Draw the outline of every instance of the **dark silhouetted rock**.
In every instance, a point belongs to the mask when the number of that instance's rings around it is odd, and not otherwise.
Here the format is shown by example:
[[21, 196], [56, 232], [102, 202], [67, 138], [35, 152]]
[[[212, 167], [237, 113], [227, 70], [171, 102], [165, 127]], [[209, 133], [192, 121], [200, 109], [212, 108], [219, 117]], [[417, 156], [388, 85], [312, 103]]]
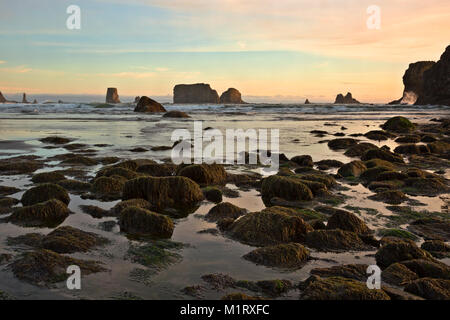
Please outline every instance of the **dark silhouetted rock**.
[[136, 108], [135, 108], [134, 112], [166, 112], [166, 110], [161, 104], [150, 98], [146, 96], [142, 96], [137, 104]]
[[432, 104], [439, 105], [446, 105], [450, 106], [450, 46], [448, 46], [438, 62], [426, 71], [423, 73], [423, 89], [416, 102], [416, 105]]
[[240, 104], [246, 103], [242, 100], [241, 95], [241, 94], [237, 89], [233, 88], [229, 88], [227, 91], [223, 92], [221, 96], [220, 97], [220, 103]]
[[306, 99], [304, 104], [310, 104], [310, 101], [307, 99]]
[[26, 98], [26, 93], [23, 93], [22, 103], [29, 103]]
[[174, 103], [213, 103], [215, 104], [219, 103], [219, 98], [218, 94], [216, 90], [211, 89], [209, 84], [198, 83], [200, 84], [196, 84], [186, 85], [187, 84], [176, 85], [174, 88]]
[[162, 116], [165, 118], [190, 118], [190, 117], [187, 113], [180, 111], [169, 111]]
[[349, 91], [345, 97], [341, 94], [338, 94], [335, 101], [335, 104], [359, 104], [360, 102], [353, 98], [351, 93]]
[[106, 99], [106, 103], [120, 103], [119, 97], [118, 93], [117, 88], [108, 88], [107, 91]]
[[7, 102], [7, 101], [1, 92], [0, 93], [0, 103], [4, 103]]

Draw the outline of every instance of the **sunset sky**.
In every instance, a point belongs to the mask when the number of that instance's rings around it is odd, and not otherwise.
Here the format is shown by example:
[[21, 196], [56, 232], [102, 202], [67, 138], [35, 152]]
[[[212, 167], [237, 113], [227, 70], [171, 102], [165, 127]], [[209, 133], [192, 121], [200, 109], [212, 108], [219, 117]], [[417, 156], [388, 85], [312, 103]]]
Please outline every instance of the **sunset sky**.
[[[437, 60], [450, 43], [450, 1], [445, 0], [241, 0], [41, 0], [0, 0], [0, 89], [5, 95], [20, 92], [66, 94], [104, 94], [108, 86], [117, 87], [121, 95], [145, 95], [154, 96], [171, 95], [174, 84], [206, 82], [220, 93], [231, 87], [238, 88], [244, 96], [288, 97], [301, 102], [306, 98], [314, 102], [333, 101], [337, 93], [351, 91], [358, 100], [368, 102], [387, 102], [400, 97], [403, 89], [401, 78], [409, 63], [421, 60]], [[66, 25], [66, 8], [73, 3], [81, 8], [81, 30], [67, 30]], [[366, 24], [369, 15], [366, 11], [371, 4], [381, 7], [381, 30], [369, 30]]]

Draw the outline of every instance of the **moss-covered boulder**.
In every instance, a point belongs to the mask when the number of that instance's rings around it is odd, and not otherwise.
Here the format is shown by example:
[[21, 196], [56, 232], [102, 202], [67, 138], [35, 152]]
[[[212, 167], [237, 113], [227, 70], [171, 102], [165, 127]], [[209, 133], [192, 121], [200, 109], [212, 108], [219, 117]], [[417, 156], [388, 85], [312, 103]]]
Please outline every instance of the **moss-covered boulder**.
[[439, 279], [427, 278], [421, 278], [423, 279], [418, 279], [410, 283], [405, 287], [405, 291], [419, 296], [431, 300], [450, 300], [450, 280]]
[[423, 218], [412, 221], [407, 228], [412, 232], [422, 237], [426, 240], [435, 240], [450, 241], [450, 222], [448, 219], [430, 218]]
[[13, 175], [26, 174], [30, 174], [43, 167], [43, 162], [38, 160], [31, 156], [30, 158], [22, 157], [17, 157], [4, 159], [0, 159], [0, 173], [3, 175]]
[[450, 149], [450, 144], [449, 142], [439, 141], [434, 141], [436, 142], [429, 143], [427, 146], [432, 154], [441, 154], [448, 153]]
[[403, 164], [404, 162], [403, 158], [399, 155], [383, 149], [370, 149], [364, 153], [361, 157], [361, 161], [366, 161], [374, 159], [379, 159], [387, 161], [393, 163], [398, 163]]
[[158, 211], [168, 208], [181, 208], [183, 209], [196, 206], [198, 202], [202, 201], [204, 199], [203, 194], [198, 184], [186, 177], [177, 176], [175, 177], [144, 177], [131, 180], [126, 183], [123, 190], [123, 200], [126, 200], [140, 198], [149, 201]]
[[395, 135], [385, 131], [379, 130], [373, 130], [364, 134], [365, 137], [371, 140], [379, 141], [383, 141], [387, 140], [391, 138], [395, 138], [397, 136]]
[[87, 232], [69, 226], [65, 226], [57, 229], [53, 231], [46, 236], [42, 239], [41, 246], [45, 249], [51, 250], [55, 252], [63, 254], [67, 253], [84, 252], [88, 251], [94, 247], [106, 244], [108, 240], [100, 236], [93, 233]]
[[121, 212], [125, 209], [129, 207], [137, 207], [143, 209], [151, 210], [152, 206], [151, 205], [147, 200], [143, 199], [131, 199], [123, 201], [122, 201], [116, 204], [110, 211], [112, 216], [119, 216]]
[[131, 170], [123, 167], [107, 167], [102, 169], [97, 173], [96, 178], [103, 177], [108, 177], [119, 176], [123, 177], [127, 180], [133, 179], [138, 177], [140, 175], [134, 171]]
[[172, 164], [160, 164], [154, 163], [156, 164], [149, 164], [143, 165], [138, 167], [136, 171], [137, 172], [141, 174], [146, 175], [157, 177], [162, 177], [171, 176], [175, 174], [176, 169], [176, 165]]
[[402, 136], [396, 139], [395, 142], [400, 143], [417, 143], [421, 141], [421, 137], [417, 135], [404, 135], [406, 136]]
[[417, 274], [420, 278], [427, 277], [445, 279], [450, 280], [450, 267], [444, 263], [437, 260], [433, 260], [430, 258], [428, 259], [415, 259], [401, 262], [401, 264], [408, 268], [410, 270]]
[[228, 202], [224, 202], [218, 204], [209, 210], [210, 211], [206, 214], [205, 219], [212, 222], [216, 222], [222, 219], [229, 218], [236, 219], [246, 213], [246, 209], [240, 208]]
[[56, 182], [56, 184], [71, 192], [83, 192], [91, 190], [92, 186], [92, 184], [90, 183], [77, 180], [69, 179], [65, 179], [60, 181]]
[[94, 166], [98, 164], [99, 163], [96, 159], [84, 156], [79, 155], [75, 155], [71, 157], [69, 157], [61, 162], [62, 165], [66, 165], [83, 166]]
[[382, 167], [384, 167], [393, 170], [395, 169], [395, 165], [392, 163], [388, 161], [376, 158], [369, 160], [364, 162], [367, 168]]
[[334, 139], [328, 142], [328, 147], [331, 149], [336, 150], [343, 149], [347, 149], [357, 144], [358, 142], [358, 140], [351, 138], [337, 138], [339, 139]]
[[223, 194], [221, 190], [219, 188], [213, 187], [207, 187], [202, 190], [204, 196], [207, 200], [215, 203], [219, 203], [222, 202], [223, 198]]
[[405, 230], [401, 229], [396, 229], [392, 228], [390, 229], [383, 229], [378, 232], [379, 235], [385, 238], [392, 237], [393, 237], [405, 240], [410, 240], [414, 241], [417, 240], [417, 236]]
[[417, 247], [414, 243], [405, 241], [398, 241], [396, 242], [390, 242], [380, 248], [377, 252], [375, 256], [377, 264], [380, 268], [386, 268], [394, 263], [399, 262], [416, 259], [432, 259], [431, 255], [424, 250]]
[[367, 170], [367, 168], [363, 162], [361, 161], [356, 160], [349, 163], [345, 164], [338, 170], [338, 174], [344, 177], [359, 177], [363, 172]]
[[61, 282], [67, 280], [68, 276], [67, 272], [67, 268], [72, 265], [80, 267], [82, 275], [88, 275], [94, 273], [106, 271], [100, 262], [76, 259], [56, 253], [52, 251], [43, 249], [24, 253], [10, 265], [13, 273], [18, 279], [40, 286], [47, 286], [51, 284]]
[[387, 167], [379, 166], [375, 167], [373, 167], [368, 169], [361, 173], [360, 178], [362, 180], [365, 182], [368, 182], [377, 181], [378, 177], [384, 172], [391, 171], [391, 169]]
[[371, 231], [365, 223], [353, 213], [343, 210], [338, 210], [328, 219], [327, 228], [329, 230], [338, 229], [346, 231], [354, 232], [358, 234], [364, 234], [371, 233]]
[[364, 264], [348, 264], [346, 265], [342, 265], [334, 266], [326, 268], [315, 268], [310, 271], [311, 274], [324, 278], [331, 277], [342, 277], [355, 280], [362, 281], [366, 281], [368, 276], [367, 271], [368, 265]]
[[341, 277], [337, 277], [321, 278], [315, 276], [307, 280], [300, 298], [306, 300], [390, 300], [390, 298], [382, 289], [369, 289], [366, 284], [367, 283]]
[[438, 178], [409, 178], [405, 180], [405, 187], [404, 192], [405, 192], [411, 195], [434, 196], [444, 193], [448, 192], [450, 189], [446, 182], [442, 179]]
[[61, 223], [67, 218], [70, 213], [70, 211], [64, 203], [60, 201], [55, 199], [51, 199], [51, 200], [41, 203], [36, 204], [31, 206], [27, 206], [15, 209], [9, 218], [8, 218], [10, 222], [20, 225], [29, 226], [35, 226], [37, 227], [46, 226], [50, 227], [59, 225]]
[[242, 257], [247, 260], [248, 260], [257, 264], [271, 267], [286, 268], [300, 268], [306, 263], [309, 258], [310, 251], [300, 244], [296, 243], [288, 243], [286, 244], [282, 244], [271, 246], [264, 247], [256, 249], [247, 254]]
[[33, 175], [32, 180], [35, 183], [50, 183], [59, 181], [65, 179], [65, 177], [62, 173], [58, 172], [43, 172], [41, 173], [40, 173]]
[[120, 198], [123, 189], [126, 181], [126, 179], [120, 176], [115, 176], [107, 177], [103, 176], [95, 179], [92, 185], [92, 192], [97, 195], [101, 197], [101, 196], [105, 196], [112, 199]]
[[314, 165], [314, 163], [312, 157], [309, 155], [302, 155], [298, 156], [295, 156], [289, 160], [303, 167], [313, 167]]
[[52, 199], [56, 199], [62, 202], [67, 205], [69, 204], [70, 198], [66, 190], [60, 186], [55, 184], [43, 184], [32, 188], [26, 191], [22, 196], [21, 201], [24, 206], [30, 206], [35, 204], [44, 202]]
[[6, 196], [14, 194], [20, 192], [21, 190], [17, 188], [8, 186], [0, 186], [0, 196]]
[[372, 248], [365, 244], [357, 234], [353, 232], [337, 229], [335, 230], [317, 230], [307, 233], [305, 240], [305, 242], [308, 247], [316, 249], [320, 251], [331, 252], [336, 251], [336, 252], [352, 250], [357, 251], [365, 250], [369, 250]]
[[177, 176], [183, 176], [189, 178], [197, 183], [202, 186], [211, 185], [217, 185], [224, 184], [227, 179], [227, 175], [223, 165], [213, 164], [196, 164], [183, 167], [177, 171]]
[[382, 276], [382, 281], [390, 284], [398, 286], [402, 286], [414, 280], [418, 279], [418, 275], [412, 271], [404, 265], [399, 263], [394, 263], [382, 271], [381, 278]]
[[434, 257], [439, 259], [446, 258], [450, 257], [450, 245], [440, 240], [426, 240], [421, 246], [421, 248], [429, 252]]
[[391, 118], [385, 122], [382, 126], [383, 129], [386, 130], [401, 133], [408, 133], [414, 130], [415, 129], [415, 125], [408, 120], [407, 118], [399, 116], [398, 116]]
[[424, 145], [420, 145], [412, 143], [411, 144], [407, 144], [401, 145], [395, 148], [394, 151], [395, 153], [402, 154], [410, 155], [413, 154], [429, 154], [430, 150], [428, 146]]
[[371, 143], [363, 142], [352, 146], [346, 150], [346, 151], [344, 154], [349, 157], [361, 157], [367, 150], [374, 149], [378, 149], [378, 147]]
[[0, 198], [0, 215], [10, 213], [12, 210], [13, 212], [13, 206], [14, 206], [19, 203], [19, 200], [12, 198], [7, 197], [5, 198]]
[[227, 228], [231, 237], [242, 242], [257, 246], [261, 246], [274, 245], [282, 243], [297, 242], [303, 242], [305, 238], [306, 233], [313, 230], [311, 226], [298, 216], [292, 215], [287, 212], [271, 208], [258, 212], [249, 213], [236, 220]]
[[136, 207], [128, 207], [121, 212], [119, 218], [119, 224], [122, 232], [139, 235], [148, 235], [155, 238], [167, 239], [171, 237], [173, 233], [174, 227], [173, 221], [167, 216], [152, 212], [148, 210]]
[[387, 191], [383, 191], [371, 196], [369, 196], [369, 199], [386, 203], [396, 205], [400, 204], [403, 202], [408, 200], [408, 198], [403, 192], [396, 190], [385, 190]]
[[267, 205], [270, 205], [270, 200], [274, 197], [278, 197], [286, 200], [293, 201], [309, 201], [313, 199], [313, 194], [310, 188], [299, 178], [295, 176], [282, 176], [274, 175], [264, 179], [262, 183], [261, 192], [263, 200]]

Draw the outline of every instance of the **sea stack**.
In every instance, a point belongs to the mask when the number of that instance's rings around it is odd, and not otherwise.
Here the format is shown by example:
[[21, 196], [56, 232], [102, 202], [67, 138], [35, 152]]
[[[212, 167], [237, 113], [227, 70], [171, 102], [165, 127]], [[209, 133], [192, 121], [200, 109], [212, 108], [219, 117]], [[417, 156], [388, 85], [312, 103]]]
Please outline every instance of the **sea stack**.
[[418, 61], [420, 62], [411, 63], [408, 68], [405, 72], [403, 78], [404, 89], [402, 98], [391, 102], [388, 104], [413, 104], [417, 101], [418, 97], [422, 95], [423, 91], [424, 79], [424, 73], [435, 65], [435, 62], [431, 61]]
[[26, 93], [23, 93], [22, 103], [29, 103], [26, 98]]
[[306, 99], [304, 104], [310, 104], [310, 101], [307, 99]]
[[335, 101], [335, 104], [359, 104], [360, 102], [353, 98], [351, 93], [349, 92], [348, 92], [345, 97], [341, 94], [338, 94]]
[[2, 93], [0, 91], [0, 103], [5, 103], [7, 101], [4, 97]]
[[117, 103], [121, 103], [121, 101], [120, 101], [117, 88], [108, 88], [107, 91], [106, 99], [106, 103], [110, 103], [113, 104]]
[[422, 91], [415, 104], [418, 105], [425, 105], [429, 104], [438, 105], [445, 105], [450, 106], [450, 46], [448, 46], [438, 62], [433, 65], [423, 73], [423, 86]]
[[206, 103], [219, 104], [219, 97], [217, 91], [212, 89], [209, 84], [199, 83], [197, 84], [182, 84], [174, 86], [174, 103], [184, 104], [185, 103], [189, 104], [200, 103]]
[[241, 94], [237, 89], [233, 88], [229, 88], [227, 91], [223, 92], [221, 96], [220, 97], [220, 103], [238, 104], [242, 104], [246, 103], [242, 100]]
[[166, 110], [161, 104], [150, 98], [146, 96], [142, 96], [137, 104], [137, 105], [134, 111], [135, 112], [149, 113], [154, 112], [166, 112]]

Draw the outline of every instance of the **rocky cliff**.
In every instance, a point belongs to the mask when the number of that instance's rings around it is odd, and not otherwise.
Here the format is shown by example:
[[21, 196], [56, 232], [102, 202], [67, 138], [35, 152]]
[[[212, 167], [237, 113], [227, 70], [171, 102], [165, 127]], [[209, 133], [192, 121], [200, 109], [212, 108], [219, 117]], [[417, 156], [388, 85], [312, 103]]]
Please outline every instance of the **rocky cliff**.
[[107, 90], [106, 99], [106, 103], [113, 103], [111, 104], [119, 103], [121, 102], [119, 98], [118, 92], [117, 88], [108, 88]]
[[161, 104], [150, 98], [146, 96], [142, 96], [139, 100], [135, 109], [134, 112], [166, 112], [166, 110]]
[[450, 46], [448, 46], [440, 58], [440, 60], [423, 73], [423, 86], [422, 91], [416, 102], [417, 105], [435, 104], [438, 105], [446, 105], [450, 106]]
[[345, 97], [341, 94], [338, 94], [335, 101], [335, 104], [359, 104], [360, 102], [353, 98], [351, 93], [349, 92], [348, 92]]
[[217, 91], [212, 89], [209, 84], [199, 83], [201, 84], [195, 84], [185, 85], [187, 84], [176, 85], [174, 88], [174, 103], [212, 103], [216, 104], [219, 103], [219, 97]]
[[241, 94], [237, 89], [233, 88], [229, 88], [227, 91], [223, 92], [221, 96], [220, 97], [220, 103], [238, 104], [242, 104], [246, 103], [242, 100]]
[[4, 97], [0, 91], [0, 103], [5, 103], [7, 101]]

